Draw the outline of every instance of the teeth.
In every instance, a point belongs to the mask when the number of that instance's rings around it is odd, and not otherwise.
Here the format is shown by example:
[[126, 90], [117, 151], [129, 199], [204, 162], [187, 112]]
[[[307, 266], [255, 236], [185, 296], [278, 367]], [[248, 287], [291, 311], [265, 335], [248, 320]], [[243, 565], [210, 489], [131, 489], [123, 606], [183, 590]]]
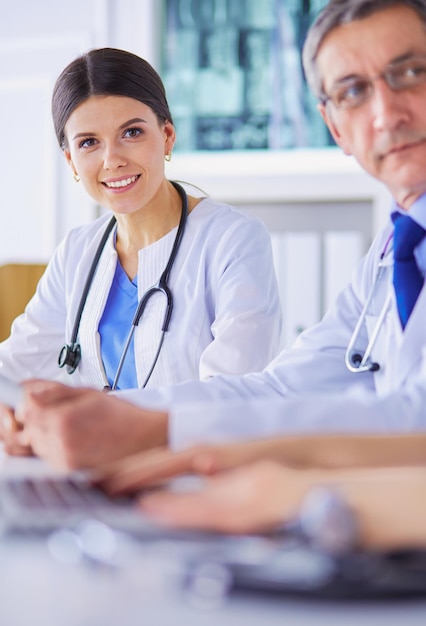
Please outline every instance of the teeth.
[[126, 179], [121, 179], [123, 180], [110, 182], [105, 183], [107, 187], [114, 188], [118, 188], [127, 186], [136, 181], [138, 177], [137, 176], [133, 176]]

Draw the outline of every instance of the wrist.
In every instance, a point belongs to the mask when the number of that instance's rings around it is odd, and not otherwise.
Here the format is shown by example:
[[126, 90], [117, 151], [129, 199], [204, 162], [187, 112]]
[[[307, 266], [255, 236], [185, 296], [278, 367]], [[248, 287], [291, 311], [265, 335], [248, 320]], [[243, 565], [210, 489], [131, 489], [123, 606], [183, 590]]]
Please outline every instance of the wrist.
[[139, 423], [138, 434], [139, 432], [138, 441], [139, 445], [137, 450], [145, 450], [150, 448], [167, 446], [169, 442], [168, 429], [169, 417], [167, 412], [163, 411], [153, 411], [143, 411], [141, 415], [139, 410], [137, 417]]

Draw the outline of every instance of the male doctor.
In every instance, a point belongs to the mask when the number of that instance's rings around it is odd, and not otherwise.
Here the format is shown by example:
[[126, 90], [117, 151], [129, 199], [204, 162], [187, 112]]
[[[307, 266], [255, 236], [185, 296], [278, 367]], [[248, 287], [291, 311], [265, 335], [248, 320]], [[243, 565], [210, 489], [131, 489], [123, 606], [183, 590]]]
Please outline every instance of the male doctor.
[[283, 351], [264, 371], [240, 377], [218, 376], [206, 382], [191, 382], [160, 390], [134, 390], [113, 396], [92, 390], [69, 388], [58, 384], [36, 381], [27, 384], [26, 401], [17, 415], [24, 428], [10, 442], [29, 444], [35, 452], [62, 467], [92, 467], [150, 447], [168, 444], [176, 450], [197, 442], [272, 436], [293, 432], [413, 431], [426, 429], [426, 289], [422, 286], [426, 269], [426, 156], [426, 0], [331, 0], [310, 30], [304, 48], [303, 60], [308, 82], [319, 100], [318, 109], [338, 145], [349, 155], [353, 155], [363, 168], [385, 184], [393, 196], [389, 223], [378, 236], [355, 272], [352, 281], [320, 323], [302, 334], [292, 349]]

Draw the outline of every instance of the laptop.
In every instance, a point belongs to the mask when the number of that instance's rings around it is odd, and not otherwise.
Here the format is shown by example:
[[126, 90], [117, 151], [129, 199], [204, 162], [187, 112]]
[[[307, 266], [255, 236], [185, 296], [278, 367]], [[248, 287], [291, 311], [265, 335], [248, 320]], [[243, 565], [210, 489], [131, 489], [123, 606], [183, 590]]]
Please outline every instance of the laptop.
[[90, 483], [84, 475], [76, 473], [68, 475], [56, 474], [38, 459], [15, 459], [0, 456], [0, 538], [10, 535], [14, 537], [35, 535], [46, 537], [61, 529], [74, 529], [89, 520], [98, 520], [113, 530], [125, 533], [134, 540], [167, 545], [170, 557], [178, 555], [185, 586], [201, 589], [210, 578], [215, 585], [223, 585], [225, 592], [252, 592], [330, 599], [426, 597], [426, 551], [403, 551], [391, 553], [370, 553], [352, 549], [339, 554], [331, 554], [284, 530], [274, 535], [230, 536], [169, 530], [150, 521], [137, 507], [137, 500], [131, 497], [112, 499]]
[[[131, 496], [111, 497], [91, 482], [89, 473], [77, 471], [66, 473], [58, 472], [42, 459], [35, 457], [13, 457], [4, 453], [0, 441], [0, 540], [8, 535], [42, 535], [46, 536], [59, 529], [74, 529], [84, 522], [96, 520], [115, 530], [129, 534], [138, 539], [193, 538], [202, 538], [213, 537], [212, 533], [196, 533], [183, 530], [168, 529], [147, 517], [139, 507], [137, 495]], [[199, 482], [192, 477], [181, 477], [171, 482], [170, 489], [195, 488]]]
[[9, 533], [40, 533], [47, 534], [59, 528], [73, 528], [84, 520], [93, 519], [101, 521], [112, 528], [140, 535], [158, 534], [159, 530], [157, 525], [147, 520], [138, 509], [136, 498], [110, 498], [80, 474], [64, 475], [37, 472], [33, 475], [23, 473], [16, 475], [4, 471], [0, 476], [0, 536]]

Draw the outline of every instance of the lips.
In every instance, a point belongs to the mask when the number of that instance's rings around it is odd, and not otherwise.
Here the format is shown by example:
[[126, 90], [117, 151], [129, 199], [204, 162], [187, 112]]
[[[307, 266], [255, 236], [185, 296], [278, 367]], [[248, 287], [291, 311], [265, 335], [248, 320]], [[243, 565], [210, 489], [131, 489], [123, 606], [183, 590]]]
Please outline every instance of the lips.
[[414, 132], [412, 133], [400, 133], [392, 135], [388, 135], [381, 138], [376, 145], [376, 150], [379, 157], [381, 159], [394, 154], [398, 154], [421, 145], [425, 143], [426, 138]]
[[416, 146], [420, 144], [422, 142], [416, 142], [414, 143], [408, 143], [391, 148], [388, 153], [389, 154], [401, 152], [407, 149], [409, 149]]
[[130, 185], [135, 182], [141, 176], [139, 175], [134, 175], [136, 176], [132, 176], [125, 178], [119, 179], [121, 180], [107, 181], [103, 182], [103, 185], [111, 189], [121, 189], [126, 187]]

